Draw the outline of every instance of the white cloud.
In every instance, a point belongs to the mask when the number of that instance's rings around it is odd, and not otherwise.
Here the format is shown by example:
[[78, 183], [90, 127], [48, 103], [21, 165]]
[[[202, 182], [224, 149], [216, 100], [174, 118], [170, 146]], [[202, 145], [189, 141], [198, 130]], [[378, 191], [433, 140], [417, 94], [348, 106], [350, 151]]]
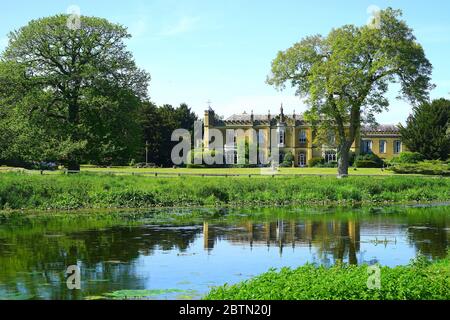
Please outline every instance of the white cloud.
[[198, 17], [194, 17], [184, 16], [174, 25], [164, 27], [162, 31], [160, 33], [161, 36], [174, 36], [192, 31], [196, 26], [199, 20], [199, 18]]

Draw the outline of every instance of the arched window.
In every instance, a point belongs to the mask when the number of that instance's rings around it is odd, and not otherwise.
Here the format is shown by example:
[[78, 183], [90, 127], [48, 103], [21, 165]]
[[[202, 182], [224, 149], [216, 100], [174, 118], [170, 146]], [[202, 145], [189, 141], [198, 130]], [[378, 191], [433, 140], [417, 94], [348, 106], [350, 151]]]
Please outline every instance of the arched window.
[[325, 152], [325, 161], [328, 163], [332, 162], [336, 162], [337, 160], [337, 152], [332, 150], [329, 150]]

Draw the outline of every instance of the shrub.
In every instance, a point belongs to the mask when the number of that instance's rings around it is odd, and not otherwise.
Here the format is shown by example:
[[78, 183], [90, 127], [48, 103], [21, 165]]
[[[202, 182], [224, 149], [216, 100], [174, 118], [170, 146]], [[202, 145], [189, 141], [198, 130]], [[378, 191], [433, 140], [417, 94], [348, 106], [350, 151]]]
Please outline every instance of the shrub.
[[325, 163], [325, 159], [321, 157], [316, 157], [311, 159], [310, 159], [308, 163], [308, 166], [311, 167], [318, 167], [316, 166], [321, 165]]
[[422, 154], [415, 152], [402, 152], [399, 157], [394, 158], [392, 162], [395, 163], [410, 164], [414, 164], [420, 162], [421, 162], [424, 160], [424, 156]]
[[372, 153], [368, 154], [366, 154], [358, 155], [355, 160], [354, 166], [358, 168], [382, 168], [384, 165], [384, 161], [376, 155]]
[[360, 266], [343, 264], [337, 264], [331, 267], [319, 266], [308, 264], [297, 269], [285, 268], [279, 270], [273, 269], [250, 280], [233, 285], [226, 285], [214, 288], [204, 299], [219, 300], [446, 300], [450, 299], [450, 288], [448, 280], [450, 269], [450, 262], [448, 258], [441, 261], [431, 263], [418, 260], [412, 262], [406, 266], [399, 266], [392, 268], [384, 266], [380, 266], [382, 277], [382, 286], [378, 289], [369, 289], [367, 285], [368, 269], [367, 265]]
[[425, 161], [417, 163], [407, 164], [399, 163], [394, 165], [389, 169], [396, 173], [401, 174], [416, 174], [433, 175], [450, 176], [450, 165], [443, 161], [434, 160], [429, 161]]
[[294, 162], [294, 157], [292, 153], [290, 152], [288, 152], [284, 157], [283, 162], [279, 165], [282, 167], [292, 167], [292, 166]]

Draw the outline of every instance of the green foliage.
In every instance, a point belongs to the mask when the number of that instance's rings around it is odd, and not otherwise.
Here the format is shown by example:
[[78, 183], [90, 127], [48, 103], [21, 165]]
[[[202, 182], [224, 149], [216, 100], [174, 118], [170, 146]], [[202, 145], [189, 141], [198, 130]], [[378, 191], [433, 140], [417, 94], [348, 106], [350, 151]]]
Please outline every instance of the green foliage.
[[421, 153], [425, 159], [432, 160], [445, 160], [449, 157], [450, 149], [450, 100], [443, 99], [439, 99], [429, 103], [424, 103], [413, 108], [413, 114], [408, 118], [406, 127], [400, 126], [400, 131], [403, 141], [410, 151]]
[[399, 174], [414, 174], [431, 175], [450, 176], [450, 164], [442, 161], [436, 160], [429, 160], [424, 162], [414, 163], [401, 163], [395, 164], [391, 167], [389, 169]]
[[323, 165], [325, 163], [325, 159], [321, 157], [317, 157], [310, 159], [308, 162], [308, 166], [312, 168], [313, 167], [318, 167], [319, 165]]
[[1, 158], [29, 161], [56, 160], [67, 164], [73, 169], [77, 169], [80, 161], [103, 164], [115, 162], [125, 164], [134, 156], [139, 142], [140, 130], [137, 121], [137, 114], [143, 100], [147, 98], [147, 88], [150, 76], [136, 66], [131, 53], [127, 51], [124, 41], [130, 37], [125, 27], [94, 17], [81, 17], [81, 29], [73, 30], [67, 27], [68, 15], [58, 15], [31, 21], [25, 26], [9, 34], [9, 46], [4, 51], [0, 64], [0, 142]]
[[394, 203], [416, 201], [448, 201], [450, 197], [450, 180], [421, 177], [376, 177], [370, 178], [354, 176], [339, 181], [333, 177], [281, 177], [277, 178], [261, 177], [175, 177], [171, 178], [135, 176], [119, 176], [96, 174], [58, 175], [31, 175], [15, 173], [5, 173], [0, 175], [0, 210], [13, 209], [62, 209], [101, 208], [138, 208], [192, 206], [225, 206], [311, 204], [324, 205], [328, 204], [381, 203]]
[[356, 160], [356, 156], [355, 152], [352, 152], [352, 150], [349, 154], [349, 165], [352, 166], [353, 166]]
[[402, 152], [399, 157], [397, 157], [391, 160], [391, 163], [410, 164], [415, 164], [424, 160], [424, 156], [421, 154], [417, 152]]
[[414, 261], [408, 266], [399, 266], [394, 268], [386, 267], [381, 267], [381, 289], [369, 289], [367, 285], [369, 274], [367, 265], [358, 266], [343, 264], [338, 264], [332, 267], [317, 266], [308, 264], [295, 270], [288, 268], [284, 268], [278, 271], [274, 269], [255, 278], [232, 286], [226, 285], [214, 288], [204, 299], [209, 300], [450, 300], [450, 258], [434, 263], [427, 263]]
[[384, 164], [383, 160], [376, 155], [372, 153], [367, 154], [359, 155], [358, 155], [355, 160], [354, 166], [358, 168], [382, 168]]
[[272, 63], [271, 73], [266, 82], [280, 89], [284, 89], [287, 83], [296, 88], [297, 95], [306, 98], [309, 109], [306, 115], [307, 119], [321, 128], [323, 132], [330, 131], [336, 134], [338, 156], [341, 160], [340, 174], [347, 174], [346, 158], [339, 155], [349, 152], [359, 130], [362, 122], [374, 122], [375, 115], [388, 108], [389, 102], [385, 96], [390, 82], [400, 82], [400, 96], [412, 102], [427, 100], [431, 86], [432, 65], [426, 58], [423, 48], [417, 41], [412, 31], [401, 18], [401, 11], [388, 8], [380, 12], [379, 27], [346, 25], [332, 30], [327, 36], [316, 35], [305, 38], [288, 49], [279, 53]]
[[292, 152], [287, 152], [284, 157], [283, 161], [280, 166], [283, 167], [292, 167], [295, 160], [294, 155], [293, 156]]
[[172, 142], [171, 137], [174, 130], [179, 129], [187, 129], [193, 136], [194, 123], [197, 119], [195, 113], [184, 103], [176, 108], [170, 105], [164, 105], [159, 107], [150, 102], [146, 102], [140, 114], [140, 124], [143, 130], [142, 146], [148, 141], [149, 153], [149, 161], [159, 165], [168, 166], [173, 165], [171, 158], [171, 152], [173, 148], [178, 142]]

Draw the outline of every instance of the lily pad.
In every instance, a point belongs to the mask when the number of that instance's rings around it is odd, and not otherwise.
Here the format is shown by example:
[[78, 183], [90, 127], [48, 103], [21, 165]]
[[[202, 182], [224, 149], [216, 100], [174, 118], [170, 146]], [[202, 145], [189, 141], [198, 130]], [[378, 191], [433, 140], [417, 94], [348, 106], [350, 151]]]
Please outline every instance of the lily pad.
[[152, 290], [122, 290], [116, 291], [109, 293], [104, 294], [105, 297], [111, 299], [141, 299], [148, 298], [154, 296], [158, 296], [163, 294], [174, 293], [179, 293], [184, 292], [184, 290], [176, 289], [154, 289]]

